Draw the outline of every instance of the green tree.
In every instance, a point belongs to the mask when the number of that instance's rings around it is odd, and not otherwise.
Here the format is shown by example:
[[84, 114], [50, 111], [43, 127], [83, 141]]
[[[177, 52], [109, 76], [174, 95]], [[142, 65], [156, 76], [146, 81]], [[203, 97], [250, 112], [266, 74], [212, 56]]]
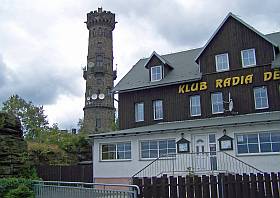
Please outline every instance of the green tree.
[[8, 98], [8, 100], [3, 103], [2, 111], [8, 112], [13, 114], [19, 118], [21, 122], [23, 131], [25, 138], [29, 139], [33, 139], [40, 138], [41, 133], [49, 129], [48, 124], [47, 117], [44, 113], [44, 111], [43, 106], [35, 106], [31, 101], [27, 102], [23, 99], [17, 95], [13, 95]]

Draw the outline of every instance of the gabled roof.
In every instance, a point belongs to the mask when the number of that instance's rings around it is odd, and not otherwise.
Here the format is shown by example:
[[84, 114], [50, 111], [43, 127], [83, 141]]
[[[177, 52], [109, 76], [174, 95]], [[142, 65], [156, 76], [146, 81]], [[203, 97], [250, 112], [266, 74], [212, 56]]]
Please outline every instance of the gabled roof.
[[231, 17], [238, 21], [249, 29], [251, 30], [270, 43], [275, 47], [278, 47], [278, 44], [274, 42], [274, 41], [270, 39], [260, 32], [245, 22], [232, 13], [230, 12], [219, 26], [215, 31], [214, 33], [207, 42], [202, 49], [195, 59], [196, 63], [197, 62], [199, 58], [206, 48], [211, 41], [212, 41], [215, 36], [223, 26], [225, 24], [229, 17]]
[[147, 66], [151, 59], [155, 56], [164, 64], [169, 66], [169, 67], [173, 69], [174, 68], [170, 65], [172, 64], [170, 63], [164, 58], [158, 54], [154, 51], [153, 52], [144, 65], [145, 68], [147, 68]]
[[149, 59], [149, 58], [144, 59], [140, 59], [132, 68], [119, 82], [113, 89], [114, 92], [122, 92], [143, 89], [149, 88], [169, 85], [187, 82], [196, 81], [201, 79], [201, 75], [198, 64], [194, 61], [196, 56], [202, 48], [197, 48], [199, 49], [195, 49], [164, 55], [159, 56], [175, 68], [169, 72], [163, 79], [159, 81], [151, 82], [149, 76], [149, 70], [145, 69], [145, 65]]

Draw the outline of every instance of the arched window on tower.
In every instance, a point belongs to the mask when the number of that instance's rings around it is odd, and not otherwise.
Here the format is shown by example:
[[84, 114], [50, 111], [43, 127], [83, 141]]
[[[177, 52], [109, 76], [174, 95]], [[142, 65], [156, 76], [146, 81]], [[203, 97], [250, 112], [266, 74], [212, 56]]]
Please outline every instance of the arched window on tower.
[[98, 67], [102, 67], [103, 65], [103, 56], [101, 54], [97, 54], [96, 57], [96, 66]]

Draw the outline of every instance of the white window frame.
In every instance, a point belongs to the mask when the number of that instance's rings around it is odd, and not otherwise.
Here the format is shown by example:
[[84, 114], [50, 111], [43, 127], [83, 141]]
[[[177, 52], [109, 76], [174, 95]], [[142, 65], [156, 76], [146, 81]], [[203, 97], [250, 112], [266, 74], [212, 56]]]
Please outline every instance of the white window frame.
[[[269, 108], [268, 95], [267, 91], [267, 87], [266, 86], [262, 86], [260, 87], [256, 87], [252, 90], [254, 90], [254, 97], [255, 109], [258, 109], [256, 110], [261, 109], [265, 109]], [[266, 98], [265, 97], [266, 101], [266, 105], [261, 107], [257, 107], [256, 98], [256, 90], [258, 90], [261, 89], [265, 90]], [[263, 97], [262, 98], [263, 100]]]
[[[104, 143], [100, 143], [100, 158], [99, 156], [100, 161], [128, 161], [132, 159], [132, 152], [131, 147], [132, 149], [131, 142], [127, 141], [129, 142], [116, 142]], [[110, 144], [115, 145], [115, 158], [113, 159], [105, 159], [101, 158], [104, 156], [102, 156], [103, 152], [102, 148], [104, 145], [108, 145]], [[130, 152], [130, 158], [120, 159], [119, 160], [117, 156], [118, 152], [118, 147], [117, 145], [120, 144], [130, 144], [130, 150], [124, 151], [126, 150], [120, 152]]]
[[[194, 95], [189, 97], [191, 98], [189, 99], [190, 101], [190, 114], [192, 117], [197, 116], [201, 116], [201, 110], [201, 106], [200, 95]], [[199, 108], [199, 111], [200, 113], [196, 114], [193, 114], [192, 109], [192, 107], [197, 108]], [[193, 104], [192, 99], [196, 98], [194, 99], [199, 98], [198, 101], [199, 104]]]
[[[255, 49], [253, 48], [249, 49], [246, 49], [241, 51], [242, 66], [244, 68], [255, 66], [256, 66], [256, 58]], [[243, 53], [247, 51], [250, 51], [253, 50], [253, 56], [254, 54], [253, 58], [254, 56], [254, 62], [253, 63], [248, 65], [244, 65], [244, 57]]]
[[[215, 55], [216, 70], [218, 72], [229, 71], [229, 58], [228, 53], [222, 53], [224, 54], [219, 54]], [[218, 68], [218, 57], [220, 56], [226, 56], [227, 64], [226, 68], [221, 68], [223, 69]]]
[[[211, 101], [212, 109], [212, 114], [217, 114], [224, 113], [224, 108], [223, 93], [221, 92], [213, 92], [215, 93], [211, 93]], [[222, 104], [222, 111], [220, 111], [214, 112], [213, 109], [214, 111], [214, 102], [215, 102], [215, 104]], [[222, 99], [222, 101], [216, 102], [214, 101], [213, 100], [213, 96], [215, 95], [219, 95], [217, 94], [221, 95]]]
[[[235, 143], [236, 155], [239, 156], [246, 156], [251, 155], [249, 156], [260, 155], [267, 155], [280, 154], [280, 152], [272, 152], [274, 151], [266, 152], [261, 152], [261, 146], [262, 142], [260, 140], [260, 134], [266, 133], [270, 133], [270, 135], [274, 133], [280, 133], [280, 131], [275, 131], [271, 130], [273, 131], [260, 131], [249, 133], [239, 133], [235, 134], [235, 139], [236, 139]], [[248, 146], [250, 144], [258, 144], [258, 150], [259, 152], [254, 153], [250, 153], [248, 147], [248, 153], [239, 153], [238, 150], [238, 145], [247, 145]], [[240, 143], [238, 144], [238, 136], [249, 135], [251, 134], [257, 134], [258, 138], [258, 142], [256, 143], [248, 143], [248, 138], [247, 141], [244, 143]], [[267, 143], [271, 144], [271, 151], [272, 149], [272, 144], [275, 143], [279, 143], [279, 140], [278, 142], [274, 142], [270, 141], [271, 142], [263, 142], [264, 144]]]
[[[144, 102], [138, 102], [140, 103], [135, 103], [135, 122], [139, 122], [144, 121]], [[139, 109], [141, 106], [142, 110], [140, 112]], [[139, 116], [139, 113], [141, 113], [141, 116]]]
[[[151, 67], [150, 71], [150, 75], [151, 81], [152, 82], [160, 81], [163, 77], [163, 69], [161, 65], [157, 66], [155, 66]], [[158, 79], [153, 79], [153, 73], [154, 69], [156, 71], [157, 68], [160, 68], [160, 78]], [[158, 74], [154, 75], [157, 76], [157, 75]]]
[[[140, 156], [139, 159], [142, 160], [153, 160], [158, 158], [159, 156], [160, 158], [160, 151], [161, 149], [159, 147], [159, 142], [162, 141], [167, 141], [167, 155], [171, 155], [176, 154], [177, 150], [176, 152], [176, 139], [150, 139], [148, 140], [140, 140], [139, 143], [139, 152], [140, 150], [139, 155]], [[142, 149], [142, 143], [145, 142], [149, 142], [150, 145], [150, 141], [151, 142], [153, 141], [157, 142], [157, 157], [155, 157], [143, 158], [142, 155], [143, 150]], [[169, 148], [168, 145], [168, 141], [174, 141], [175, 145], [175, 147], [173, 148]], [[175, 152], [173, 153], [168, 153], [168, 149], [175, 149]], [[173, 156], [162, 156], [162, 158], [171, 157]], [[153, 149], [144, 149], [150, 152], [150, 150], [155, 150]], [[149, 155], [150, 157], [150, 154]]]
[[[153, 103], [153, 116], [154, 120], [159, 120], [163, 119], [163, 101], [161, 100], [154, 100]], [[161, 111], [161, 117], [155, 117], [158, 115], [157, 112], [157, 111]], [[158, 109], [157, 108], [157, 103], [159, 103], [162, 105], [160, 107], [162, 108]]]

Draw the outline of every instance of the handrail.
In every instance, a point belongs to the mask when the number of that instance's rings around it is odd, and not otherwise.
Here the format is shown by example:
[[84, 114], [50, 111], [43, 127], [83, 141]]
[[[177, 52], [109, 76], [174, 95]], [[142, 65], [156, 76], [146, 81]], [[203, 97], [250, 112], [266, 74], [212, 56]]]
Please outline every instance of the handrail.
[[264, 173], [264, 172], [253, 166], [241, 160], [236, 157], [229, 154], [225, 152], [221, 151], [222, 152], [227, 155], [242, 163], [243, 163], [252, 168], [257, 170], [258, 171], [262, 173]]
[[205, 152], [195, 153], [197, 152], [190, 153], [186, 153], [182, 154], [178, 153], [169, 155], [162, 156], [155, 159], [140, 170], [130, 178], [138, 177], [153, 176], [159, 175], [162, 173], [182, 173], [180, 172], [200, 173], [204, 172], [213, 174], [215, 172], [228, 172], [235, 173], [258, 172], [262, 173], [264, 172], [255, 167], [223, 151], [208, 151], [210, 152]]

